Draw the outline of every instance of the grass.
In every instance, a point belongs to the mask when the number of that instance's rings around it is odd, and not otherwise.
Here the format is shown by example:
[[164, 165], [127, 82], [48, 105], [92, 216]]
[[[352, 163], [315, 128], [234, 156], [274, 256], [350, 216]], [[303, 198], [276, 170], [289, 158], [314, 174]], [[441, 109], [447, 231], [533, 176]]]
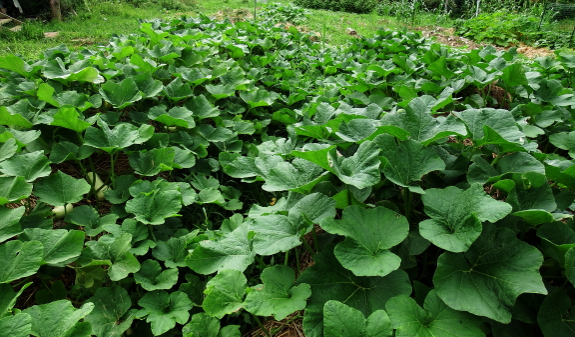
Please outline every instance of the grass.
[[[4, 29], [0, 30], [0, 56], [8, 54], [17, 54], [26, 59], [37, 59], [45, 49], [64, 44], [70, 48], [87, 47], [106, 43], [113, 34], [124, 34], [137, 33], [139, 28], [138, 19], [164, 18], [182, 15], [197, 15], [201, 13], [207, 15], [218, 15], [224, 17], [252, 16], [254, 5], [253, 0], [131, 0], [131, 5], [125, 2], [86, 0], [90, 10], [81, 5], [77, 10], [77, 15], [66, 16], [63, 22], [51, 21], [47, 22], [35, 21], [25, 23], [23, 31], [15, 33]], [[325, 42], [333, 44], [342, 44], [355, 37], [347, 33], [348, 28], [355, 30], [359, 35], [368, 36], [372, 34], [379, 28], [399, 28], [406, 25], [392, 17], [383, 17], [376, 14], [355, 14], [317, 10], [312, 10], [306, 27], [313, 31], [320, 33]], [[435, 17], [417, 16], [419, 24], [434, 24]], [[59, 32], [56, 37], [48, 38], [43, 37], [45, 32]], [[272, 0], [276, 3], [289, 4], [291, 0]], [[258, 0], [258, 7], [268, 1]]]

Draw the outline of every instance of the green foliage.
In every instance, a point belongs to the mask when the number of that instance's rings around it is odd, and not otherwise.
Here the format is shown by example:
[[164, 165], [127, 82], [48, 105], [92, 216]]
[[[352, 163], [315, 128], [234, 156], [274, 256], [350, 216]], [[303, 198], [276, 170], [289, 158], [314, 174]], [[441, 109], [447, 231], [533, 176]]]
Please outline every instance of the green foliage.
[[300, 6], [311, 9], [317, 9], [330, 10], [354, 13], [371, 13], [374, 9], [378, 2], [378, 0], [366, 0], [362, 1], [346, 0], [295, 0], [293, 4]]
[[[116, 36], [99, 49], [72, 51], [63, 46], [47, 50], [42, 58], [31, 63], [13, 55], [0, 58], [0, 256], [0, 331], [16, 336], [107, 336], [134, 335], [241, 336], [266, 320], [302, 320], [305, 336], [496, 336], [530, 330], [545, 336], [570, 335], [575, 277], [575, 198], [574, 83], [575, 54], [567, 50], [556, 51], [556, 58], [539, 58], [532, 62], [520, 60], [515, 50], [499, 51], [492, 47], [469, 51], [451, 50], [412, 33], [383, 30], [340, 47], [317, 43], [294, 27], [254, 22], [221, 22], [202, 16], [142, 22], [140, 35]], [[57, 219], [51, 207], [74, 206]]]

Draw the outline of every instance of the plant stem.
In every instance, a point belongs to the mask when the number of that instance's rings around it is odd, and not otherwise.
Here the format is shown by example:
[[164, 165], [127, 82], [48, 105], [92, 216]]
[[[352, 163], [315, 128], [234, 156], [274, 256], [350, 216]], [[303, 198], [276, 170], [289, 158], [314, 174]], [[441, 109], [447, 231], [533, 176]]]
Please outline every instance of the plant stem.
[[411, 194], [408, 188], [404, 188], [403, 187], [402, 192], [404, 203], [404, 208], [405, 216], [408, 222], [409, 223], [410, 223], [411, 217]]
[[265, 334], [267, 337], [271, 337], [271, 335], [269, 331], [264, 327], [262, 323], [256, 315], [252, 314], [251, 314], [254, 319], [258, 325]]
[[285, 252], [284, 266], [285, 264], [287, 267], [288, 263], [289, 255], [289, 250]]
[[316, 253], [318, 253], [320, 252], [319, 247], [317, 236], [317, 234], [314, 227], [312, 230], [312, 233], [314, 242], [314, 246]]
[[302, 237], [302, 240], [304, 244], [304, 247], [309, 251], [312, 256], [316, 254], [309, 245], [307, 241]]
[[296, 246], [295, 250], [296, 256], [297, 272], [297, 276], [299, 277], [300, 273], [301, 275], [300, 264], [300, 256], [298, 248]]

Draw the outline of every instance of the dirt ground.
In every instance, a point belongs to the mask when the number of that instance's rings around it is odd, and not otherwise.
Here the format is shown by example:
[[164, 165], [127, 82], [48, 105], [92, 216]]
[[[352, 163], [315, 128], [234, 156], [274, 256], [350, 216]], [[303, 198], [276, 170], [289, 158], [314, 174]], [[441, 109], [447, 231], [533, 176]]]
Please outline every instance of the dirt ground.
[[[446, 29], [441, 27], [418, 27], [414, 30], [421, 30], [423, 35], [428, 38], [435, 37], [437, 42], [452, 47], [466, 47], [470, 49], [477, 49], [486, 46], [487, 44], [478, 43], [463, 37], [455, 35], [455, 29], [453, 28]], [[529, 58], [534, 58], [544, 56], [554, 55], [553, 51], [547, 48], [537, 48], [525, 45], [517, 46], [517, 52], [524, 55]], [[508, 50], [508, 48], [494, 46], [498, 50]]]

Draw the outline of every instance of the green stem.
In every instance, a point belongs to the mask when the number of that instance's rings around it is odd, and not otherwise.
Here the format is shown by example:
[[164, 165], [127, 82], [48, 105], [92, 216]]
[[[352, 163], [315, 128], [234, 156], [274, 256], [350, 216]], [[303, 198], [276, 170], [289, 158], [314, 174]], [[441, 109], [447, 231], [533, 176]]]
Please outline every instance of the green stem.
[[304, 242], [304, 247], [309, 251], [312, 256], [316, 254], [309, 245], [307, 241], [303, 238], [302, 237], [303, 244]]
[[271, 335], [269, 331], [264, 327], [262, 323], [256, 315], [252, 314], [251, 314], [254, 319], [258, 325], [265, 334], [267, 337], [271, 337]]
[[289, 255], [289, 250], [285, 252], [284, 266], [285, 264], [287, 267], [288, 263]]
[[110, 171], [111, 183], [113, 189], [115, 186], [115, 165], [117, 160], [119, 156], [119, 152], [116, 154], [111, 154], [111, 169]]
[[300, 256], [298, 248], [296, 246], [295, 250], [296, 256], [296, 260], [297, 268], [296, 266], [297, 272], [297, 276], [299, 277], [300, 273], [301, 275], [300, 264]]
[[350, 189], [348, 184], [346, 184], [347, 193], [348, 205], [352, 205], [352, 193]]
[[148, 227], [150, 235], [155, 243], [156, 241], [157, 243], [157, 238], [156, 238], [153, 230], [153, 226], [150, 224], [148, 224]]
[[499, 160], [501, 156], [496, 156], [493, 161], [492, 160], [491, 166], [494, 166]]
[[261, 268], [261, 269], [265, 269], [267, 267], [266, 263], [262, 260], [260, 256], [256, 255], [255, 254], [255, 258], [256, 260], [259, 264]]
[[312, 233], [314, 242], [314, 246], [316, 253], [318, 253], [320, 252], [319, 247], [317, 236], [317, 234], [315, 230], [315, 225], [313, 229], [312, 228]]
[[402, 192], [404, 203], [404, 208], [405, 216], [408, 222], [409, 223], [410, 223], [411, 217], [411, 194], [408, 188], [404, 188], [403, 187]]

